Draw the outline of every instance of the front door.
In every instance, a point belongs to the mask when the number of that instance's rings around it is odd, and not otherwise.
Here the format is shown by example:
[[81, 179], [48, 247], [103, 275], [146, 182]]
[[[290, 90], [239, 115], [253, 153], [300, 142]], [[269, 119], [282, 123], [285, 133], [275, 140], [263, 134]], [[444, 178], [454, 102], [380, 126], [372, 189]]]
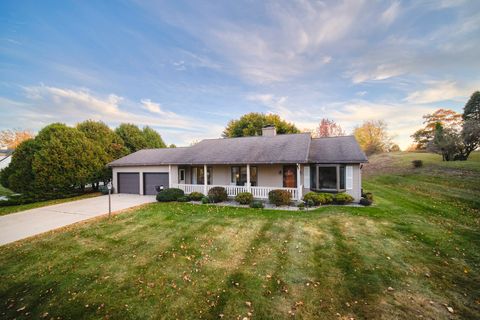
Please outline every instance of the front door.
[[179, 169], [179, 183], [181, 184], [185, 184], [185, 169]]
[[283, 167], [283, 187], [292, 188], [296, 188], [297, 186], [296, 167], [295, 165], [289, 165]]

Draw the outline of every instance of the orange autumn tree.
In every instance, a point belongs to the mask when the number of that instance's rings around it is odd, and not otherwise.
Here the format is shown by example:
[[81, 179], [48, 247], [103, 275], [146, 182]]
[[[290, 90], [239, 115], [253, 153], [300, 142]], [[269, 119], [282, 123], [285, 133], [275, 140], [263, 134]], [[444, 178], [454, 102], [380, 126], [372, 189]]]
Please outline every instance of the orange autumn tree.
[[25, 130], [15, 129], [11, 130], [7, 129], [8, 130], [4, 130], [0, 131], [0, 146], [3, 146], [8, 148], [9, 149], [16, 149], [18, 145], [22, 143], [22, 142], [33, 138], [34, 134], [29, 130]]
[[435, 134], [436, 123], [440, 123], [442, 127], [451, 130], [458, 130], [462, 125], [462, 115], [452, 110], [448, 109], [439, 109], [434, 112], [430, 114], [425, 114], [423, 117], [424, 120], [423, 123], [425, 127], [416, 131], [411, 137], [412, 137], [416, 144], [416, 150], [425, 150], [427, 146], [428, 142], [432, 140]]

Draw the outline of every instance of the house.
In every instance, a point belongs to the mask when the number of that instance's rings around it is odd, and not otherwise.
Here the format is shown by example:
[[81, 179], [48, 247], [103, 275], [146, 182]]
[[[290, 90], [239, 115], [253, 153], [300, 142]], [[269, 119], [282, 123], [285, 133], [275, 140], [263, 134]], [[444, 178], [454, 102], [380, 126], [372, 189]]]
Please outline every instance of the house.
[[12, 157], [13, 150], [7, 149], [1, 149], [0, 152], [0, 171], [7, 167], [10, 164]]
[[277, 135], [275, 127], [269, 126], [262, 129], [262, 136], [216, 139], [206, 139], [190, 147], [141, 150], [112, 162], [108, 165], [112, 168], [114, 192], [148, 195], [155, 195], [158, 189], [173, 187], [182, 189], [187, 194], [195, 191], [206, 194], [212, 186], [223, 186], [231, 197], [241, 192], [251, 192], [257, 199], [267, 199], [270, 191], [276, 189], [288, 190], [292, 195], [292, 199], [297, 200], [302, 198], [303, 194], [310, 191], [331, 192], [345, 192], [353, 196], [356, 201], [360, 201], [362, 184], [361, 177], [361, 166], [368, 160], [353, 136], [314, 138], [308, 133]]

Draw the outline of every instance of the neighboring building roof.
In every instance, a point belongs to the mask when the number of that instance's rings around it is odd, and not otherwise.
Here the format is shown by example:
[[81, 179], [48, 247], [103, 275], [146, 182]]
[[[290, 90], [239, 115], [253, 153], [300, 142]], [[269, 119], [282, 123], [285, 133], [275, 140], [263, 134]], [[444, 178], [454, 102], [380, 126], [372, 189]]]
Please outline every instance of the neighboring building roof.
[[315, 138], [311, 140], [310, 149], [308, 160], [312, 163], [362, 163], [368, 161], [366, 156], [361, 149], [354, 136], [342, 136], [336, 137]]
[[[343, 137], [312, 139], [309, 133], [289, 134], [271, 136], [261, 136], [219, 139], [206, 139], [190, 147], [176, 148], [151, 149], [141, 150], [120, 159], [113, 161], [108, 165], [113, 167], [122, 166], [165, 165], [171, 164], [176, 165], [231, 164], [259, 164], [282, 163], [302, 163], [317, 162], [352, 163], [367, 162], [366, 158], [353, 137]], [[332, 153], [328, 155], [321, 155], [317, 153]], [[343, 146], [335, 146], [336, 143]]]

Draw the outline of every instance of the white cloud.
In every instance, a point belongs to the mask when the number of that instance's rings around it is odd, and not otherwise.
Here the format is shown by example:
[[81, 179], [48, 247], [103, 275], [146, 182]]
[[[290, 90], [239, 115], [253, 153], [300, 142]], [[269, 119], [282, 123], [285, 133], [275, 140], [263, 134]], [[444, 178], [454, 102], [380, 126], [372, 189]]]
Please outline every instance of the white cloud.
[[397, 0], [391, 4], [389, 8], [388, 8], [381, 14], [380, 19], [384, 24], [389, 25], [395, 21], [400, 12], [400, 4]]
[[296, 126], [302, 129], [314, 129], [322, 118], [328, 118], [337, 122], [346, 130], [347, 134], [351, 134], [355, 126], [360, 125], [367, 120], [383, 120], [387, 122], [390, 135], [395, 137], [394, 141], [398, 143], [402, 149], [406, 148], [412, 143], [410, 135], [422, 126], [422, 115], [435, 111], [435, 107], [413, 104], [406, 104], [387, 102], [371, 102], [363, 100], [354, 100], [326, 103], [321, 106], [323, 107], [299, 105], [289, 102], [288, 97], [284, 96], [278, 97], [271, 94], [258, 94], [246, 96], [249, 101], [257, 101], [268, 108], [269, 112], [277, 114], [288, 121], [294, 122]]
[[87, 89], [67, 89], [42, 85], [36, 86], [24, 87], [26, 102], [17, 102], [0, 98], [1, 108], [15, 108], [16, 115], [11, 115], [26, 127], [34, 129], [38, 129], [53, 122], [62, 122], [71, 125], [89, 119], [105, 121], [109, 125], [115, 126], [123, 122], [132, 123], [142, 126], [148, 125], [158, 129], [168, 143], [175, 143], [186, 146], [192, 139], [219, 137], [223, 127], [211, 123], [201, 122], [188, 116], [181, 115], [171, 111], [164, 110], [160, 104], [153, 102], [149, 99], [143, 99], [139, 102], [133, 102], [114, 94], [100, 96]]
[[427, 89], [415, 91], [409, 94], [404, 100], [411, 103], [426, 104], [430, 103], [450, 100], [463, 101], [473, 92], [480, 86], [467, 86], [461, 87], [454, 81], [432, 81], [425, 83], [429, 86]]

